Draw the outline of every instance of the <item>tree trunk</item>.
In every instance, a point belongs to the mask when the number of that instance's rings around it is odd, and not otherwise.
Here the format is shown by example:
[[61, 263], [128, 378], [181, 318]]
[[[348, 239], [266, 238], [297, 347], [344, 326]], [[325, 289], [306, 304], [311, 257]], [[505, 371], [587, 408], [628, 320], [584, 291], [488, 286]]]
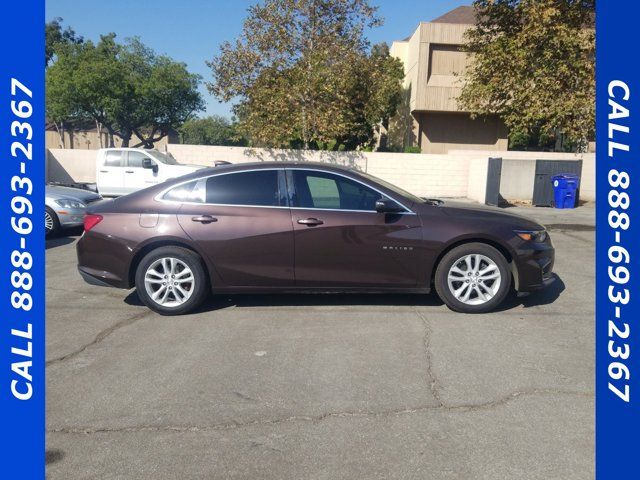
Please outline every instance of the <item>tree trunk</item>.
[[387, 118], [381, 121], [377, 140], [376, 151], [386, 151], [388, 144], [388, 139], [389, 119]]
[[[168, 135], [168, 132], [163, 132], [162, 130], [159, 132], [154, 128], [149, 135], [145, 136], [143, 133], [136, 129], [133, 129], [133, 133], [140, 139], [140, 142], [133, 146], [136, 148], [142, 146], [145, 148], [153, 149], [155, 145], [155, 142], [157, 142], [163, 138]], [[159, 136], [155, 136], [157, 132]]]
[[303, 148], [306, 150], [310, 149], [309, 148], [309, 140], [307, 120], [306, 106], [303, 99], [302, 110], [301, 114], [302, 116], [302, 132]]
[[103, 148], [102, 129], [102, 124], [98, 121], [96, 119], [96, 128], [99, 141], [99, 147], [102, 148]]
[[54, 125], [59, 136], [59, 144], [60, 148], [64, 149], [65, 147], [64, 132], [64, 124], [61, 122], [59, 126], [57, 122], [54, 122]]
[[124, 131], [122, 132], [121, 133], [122, 143], [122, 147], [125, 148], [129, 147], [131, 136], [132, 138], [132, 132]]

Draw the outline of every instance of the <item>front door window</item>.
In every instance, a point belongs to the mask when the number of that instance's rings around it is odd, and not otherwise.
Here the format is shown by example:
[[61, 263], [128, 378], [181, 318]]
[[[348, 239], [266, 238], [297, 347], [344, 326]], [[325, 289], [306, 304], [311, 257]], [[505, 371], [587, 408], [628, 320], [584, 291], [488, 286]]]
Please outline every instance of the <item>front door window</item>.
[[295, 188], [295, 197], [293, 201], [293, 207], [304, 208], [361, 211], [374, 212], [376, 201], [385, 196], [371, 188], [348, 178], [326, 172], [311, 170], [292, 170], [293, 181]]

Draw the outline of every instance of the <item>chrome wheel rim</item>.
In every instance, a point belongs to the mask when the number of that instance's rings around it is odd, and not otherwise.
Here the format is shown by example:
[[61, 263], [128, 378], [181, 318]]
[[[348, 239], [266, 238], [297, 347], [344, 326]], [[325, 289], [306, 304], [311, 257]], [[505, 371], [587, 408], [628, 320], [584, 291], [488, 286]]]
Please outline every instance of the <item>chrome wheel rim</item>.
[[51, 232], [53, 228], [53, 219], [49, 212], [45, 211], [45, 229], [47, 233]]
[[192, 296], [195, 285], [195, 279], [192, 270], [182, 261], [176, 258], [168, 257], [164, 257], [153, 262], [147, 269], [145, 273], [144, 282], [146, 291], [150, 298], [157, 304], [167, 308], [177, 307], [183, 304]]
[[501, 281], [501, 276], [500, 271], [496, 263], [488, 257], [480, 254], [470, 254], [462, 257], [453, 263], [448, 273], [448, 287], [453, 296], [459, 301], [467, 305], [481, 305], [491, 300], [497, 293], [500, 287]]

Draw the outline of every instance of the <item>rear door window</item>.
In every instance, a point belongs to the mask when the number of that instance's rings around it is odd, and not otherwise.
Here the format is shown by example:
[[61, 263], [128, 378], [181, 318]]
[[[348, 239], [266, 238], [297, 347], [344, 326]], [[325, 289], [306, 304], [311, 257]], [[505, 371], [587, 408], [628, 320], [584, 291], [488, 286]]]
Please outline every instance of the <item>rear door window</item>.
[[206, 180], [206, 203], [224, 205], [237, 205], [273, 207], [285, 205], [284, 197], [279, 187], [278, 170], [255, 170], [257, 171], [242, 172], [218, 175], [210, 177]]
[[123, 152], [115, 150], [109, 150], [105, 152], [105, 156], [104, 167], [124, 167], [123, 160]]

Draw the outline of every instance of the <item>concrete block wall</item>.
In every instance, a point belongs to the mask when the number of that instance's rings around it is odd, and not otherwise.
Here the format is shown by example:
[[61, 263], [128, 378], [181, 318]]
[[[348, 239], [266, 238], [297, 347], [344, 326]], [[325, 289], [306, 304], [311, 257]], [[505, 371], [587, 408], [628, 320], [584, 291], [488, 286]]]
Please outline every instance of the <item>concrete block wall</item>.
[[181, 163], [190, 163], [210, 166], [217, 160], [229, 161], [233, 163], [241, 163], [255, 161], [312, 161], [342, 165], [354, 168], [378, 177], [418, 195], [457, 197], [467, 196], [469, 155], [454, 156], [450, 155], [414, 154], [404, 154], [385, 152], [339, 152], [263, 149], [240, 147], [228, 147], [169, 144], [166, 149]]
[[410, 154], [401, 155], [390, 153], [381, 153], [375, 154], [367, 153], [366, 172], [396, 185], [419, 196], [432, 196], [463, 197], [467, 196], [468, 180], [468, 170], [469, 158], [464, 156], [460, 157], [454, 157], [446, 155]]
[[[500, 189], [500, 193], [506, 200], [513, 201], [531, 200], [533, 195], [536, 160], [552, 160], [575, 161], [582, 160], [582, 172], [580, 190], [580, 199], [590, 201], [595, 201], [595, 153], [579, 153], [539, 152], [493, 151], [486, 151], [481, 154], [490, 157], [503, 158]], [[479, 155], [477, 151], [450, 150], [450, 155]]]
[[[480, 202], [484, 202], [486, 183], [488, 157], [503, 157], [501, 193], [508, 200], [531, 200], [532, 194], [536, 159], [583, 159], [581, 198], [587, 200], [595, 200], [595, 155], [591, 153], [582, 155], [541, 152], [520, 152], [500, 151], [490, 152], [468, 151], [453, 151], [448, 154], [411, 154], [372, 152], [326, 152], [291, 150], [257, 149], [242, 147], [227, 147], [169, 144], [166, 148], [179, 162], [212, 166], [217, 159], [238, 163], [257, 161], [315, 161], [348, 166], [378, 177], [420, 196], [443, 197], [467, 197]], [[46, 153], [47, 181], [69, 182], [95, 182], [95, 150], [51, 149]]]
[[97, 150], [63, 149], [48, 149], [46, 156], [45, 171], [47, 181], [52, 182], [72, 183], [75, 182], [95, 182], [96, 174], [96, 167], [95, 163]]
[[469, 162], [468, 176], [469, 180], [467, 188], [467, 198], [476, 201], [480, 203], [484, 203], [486, 198], [486, 189], [487, 183], [486, 181], [488, 173], [489, 157], [472, 158]]

